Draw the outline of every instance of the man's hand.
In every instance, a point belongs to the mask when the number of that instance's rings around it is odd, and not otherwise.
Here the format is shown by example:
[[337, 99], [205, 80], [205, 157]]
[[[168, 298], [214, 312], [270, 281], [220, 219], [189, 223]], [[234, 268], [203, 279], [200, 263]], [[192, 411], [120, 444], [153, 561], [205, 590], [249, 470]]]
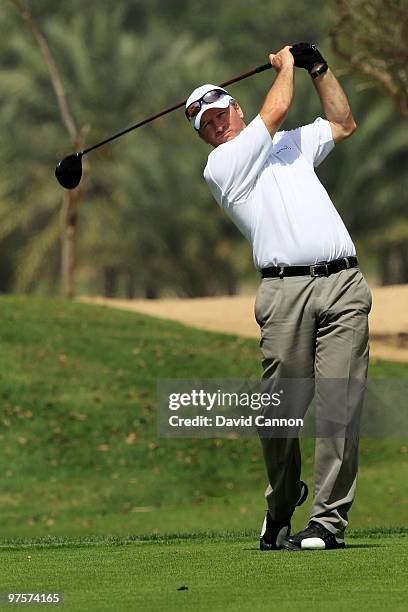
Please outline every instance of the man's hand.
[[294, 66], [306, 69], [312, 75], [312, 69], [317, 65], [327, 65], [327, 63], [315, 45], [310, 43], [305, 43], [303, 42], [294, 44], [291, 48], [291, 52], [294, 58]]
[[294, 58], [291, 52], [290, 53], [291, 46], [288, 45], [281, 49], [278, 53], [274, 54], [273, 53], [269, 54], [269, 59], [271, 64], [277, 72], [280, 72], [283, 68], [288, 67], [294, 67]]

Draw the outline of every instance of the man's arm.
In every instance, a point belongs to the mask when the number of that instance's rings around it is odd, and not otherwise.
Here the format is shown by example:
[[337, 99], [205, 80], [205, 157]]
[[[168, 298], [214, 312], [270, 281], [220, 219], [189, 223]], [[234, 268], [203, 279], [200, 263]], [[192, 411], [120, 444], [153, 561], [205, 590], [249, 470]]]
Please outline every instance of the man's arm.
[[[337, 143], [351, 135], [357, 128], [346, 96], [340, 84], [329, 68], [327, 71], [313, 80], [316, 89], [320, 98], [324, 113], [326, 118], [330, 123], [334, 142]], [[319, 68], [319, 64], [313, 68], [313, 70]]]
[[276, 54], [270, 54], [269, 57], [271, 64], [278, 73], [273, 84], [266, 97], [259, 114], [272, 137], [283, 121], [288, 111], [293, 98], [294, 68], [294, 60], [293, 56], [290, 52], [290, 46], [286, 46]]

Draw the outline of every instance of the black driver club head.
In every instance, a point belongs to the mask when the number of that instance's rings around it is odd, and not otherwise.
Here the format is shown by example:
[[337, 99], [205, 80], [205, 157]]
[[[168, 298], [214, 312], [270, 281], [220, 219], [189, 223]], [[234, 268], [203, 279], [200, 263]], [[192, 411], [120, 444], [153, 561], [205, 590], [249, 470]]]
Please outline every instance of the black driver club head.
[[70, 155], [61, 160], [56, 167], [55, 171], [55, 175], [59, 183], [66, 189], [74, 189], [79, 185], [82, 175], [82, 153], [75, 153], [77, 154]]

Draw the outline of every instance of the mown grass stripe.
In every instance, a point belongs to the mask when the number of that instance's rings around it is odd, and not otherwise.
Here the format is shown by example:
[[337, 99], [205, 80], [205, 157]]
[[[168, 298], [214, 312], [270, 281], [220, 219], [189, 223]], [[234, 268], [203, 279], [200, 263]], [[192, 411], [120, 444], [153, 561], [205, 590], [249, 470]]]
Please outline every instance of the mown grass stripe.
[[[128, 535], [124, 536], [108, 535], [96, 535], [77, 538], [57, 536], [49, 536], [38, 538], [9, 538], [0, 540], [0, 549], [5, 550], [23, 548], [88, 547], [108, 545], [125, 545], [137, 542], [168, 543], [179, 541], [200, 540], [229, 540], [234, 541], [258, 538], [259, 532], [252, 530], [229, 532], [225, 531], [221, 532], [212, 531], [206, 532]], [[347, 533], [348, 538], [380, 538], [396, 536], [408, 536], [408, 527], [393, 527], [387, 528], [375, 527], [364, 529], [354, 529]]]

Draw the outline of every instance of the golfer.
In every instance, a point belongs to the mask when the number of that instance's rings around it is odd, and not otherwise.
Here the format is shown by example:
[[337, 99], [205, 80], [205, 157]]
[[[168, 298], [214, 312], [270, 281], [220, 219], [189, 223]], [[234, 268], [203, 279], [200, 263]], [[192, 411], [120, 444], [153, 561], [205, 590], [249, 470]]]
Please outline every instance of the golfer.
[[[367, 374], [369, 353], [368, 316], [372, 301], [371, 292], [359, 268], [354, 244], [340, 216], [314, 170], [337, 144], [354, 134], [356, 127], [345, 92], [315, 46], [311, 61], [305, 66], [320, 99], [324, 117], [296, 129], [278, 131], [292, 103], [294, 86], [294, 58], [289, 45], [268, 57], [277, 74], [257, 116], [246, 126], [242, 108], [226, 90], [210, 84], [196, 88], [186, 102], [186, 116], [202, 140], [213, 147], [204, 171], [204, 177], [215, 199], [251, 244], [254, 263], [262, 278], [256, 294], [255, 314], [261, 333], [263, 380], [275, 378], [299, 378], [339, 382], [333, 394], [323, 389], [316, 398], [317, 408], [329, 420], [342, 422], [343, 416], [361, 408]], [[267, 509], [260, 537], [260, 550], [288, 549], [293, 550], [344, 548], [344, 535], [356, 487], [359, 430], [352, 435], [316, 437], [315, 450], [314, 494], [308, 527], [291, 537], [291, 518], [295, 508], [305, 501], [308, 494], [307, 484], [300, 480], [301, 460], [298, 437], [265, 437], [261, 441], [269, 484], [265, 493]]]

